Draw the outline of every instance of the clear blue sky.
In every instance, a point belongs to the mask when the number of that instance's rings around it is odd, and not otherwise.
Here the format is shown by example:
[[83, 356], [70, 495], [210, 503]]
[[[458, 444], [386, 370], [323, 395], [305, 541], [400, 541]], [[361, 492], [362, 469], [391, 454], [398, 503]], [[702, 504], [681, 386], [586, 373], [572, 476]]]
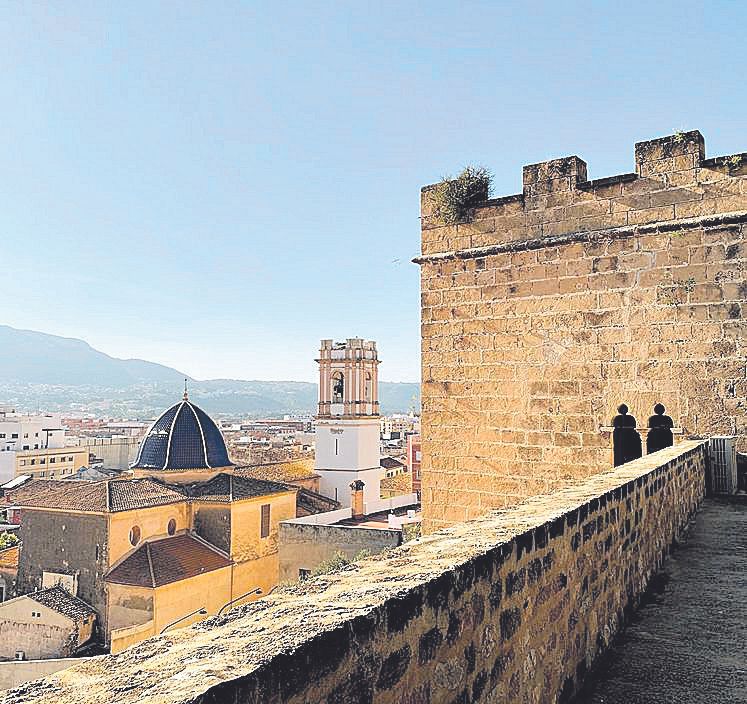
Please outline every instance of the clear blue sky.
[[4, 3], [0, 11], [0, 227], [2, 323], [80, 338], [113, 356], [135, 356], [172, 365], [197, 378], [315, 379], [314, 357], [320, 338], [362, 336], [380, 341], [383, 380], [419, 379], [419, 269], [409, 261], [419, 250], [419, 187], [472, 162], [494, 170], [496, 195], [519, 192], [523, 164], [576, 153], [588, 162], [590, 179], [633, 170], [633, 142], [696, 127], [704, 133], [710, 156], [747, 150], [746, 50], [747, 2], [520, 3], [432, 2], [272, 2], [261, 3], [121, 2]]

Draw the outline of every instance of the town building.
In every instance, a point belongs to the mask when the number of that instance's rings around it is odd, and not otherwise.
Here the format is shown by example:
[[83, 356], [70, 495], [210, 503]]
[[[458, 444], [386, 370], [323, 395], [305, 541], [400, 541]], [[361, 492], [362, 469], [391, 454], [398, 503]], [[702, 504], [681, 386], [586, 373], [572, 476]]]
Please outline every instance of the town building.
[[322, 565], [338, 557], [350, 560], [379, 553], [386, 549], [398, 546], [417, 535], [420, 522], [420, 507], [416, 496], [411, 494], [402, 495], [366, 504], [364, 500], [364, 488], [361, 481], [354, 482], [349, 489], [351, 496], [348, 507], [332, 511], [284, 521], [280, 525], [280, 540], [279, 557], [281, 582], [307, 579]]
[[72, 657], [91, 641], [93, 636], [96, 614], [92, 608], [82, 600], [72, 595], [62, 586], [54, 586], [0, 603], [0, 660], [34, 660]]
[[378, 487], [382, 474], [380, 463], [380, 423], [378, 393], [378, 369], [379, 361], [375, 342], [356, 338], [350, 338], [343, 342], [322, 339], [319, 357], [319, 399], [315, 430], [315, 470], [320, 476], [320, 492], [348, 507], [350, 503], [350, 484], [355, 481], [364, 481], [364, 497], [367, 502], [379, 499]]
[[108, 437], [92, 437], [82, 436], [78, 438], [79, 445], [87, 450], [92, 464], [108, 469], [127, 470], [136, 460], [141, 442], [140, 437], [128, 435]]
[[[278, 522], [296, 516], [296, 486], [234, 475], [222, 437], [212, 420], [186, 398], [158, 419], [144, 439], [134, 470], [135, 476], [101, 481], [59, 480], [30, 481], [11, 494], [11, 501], [22, 509], [21, 537], [24, 542], [20, 557], [16, 592], [23, 595], [60, 582], [74, 595], [89, 603], [99, 617], [99, 640], [114, 652], [170, 627], [187, 625], [236, 601], [248, 600], [272, 589], [278, 581]], [[167, 485], [162, 477], [178, 479]]]
[[88, 465], [89, 459], [88, 451], [81, 447], [67, 447], [65, 435], [59, 415], [44, 415], [34, 416], [18, 414], [12, 408], [4, 407], [0, 410], [0, 484], [6, 483], [19, 475], [26, 474], [39, 478], [58, 478], [72, 474], [81, 467]]

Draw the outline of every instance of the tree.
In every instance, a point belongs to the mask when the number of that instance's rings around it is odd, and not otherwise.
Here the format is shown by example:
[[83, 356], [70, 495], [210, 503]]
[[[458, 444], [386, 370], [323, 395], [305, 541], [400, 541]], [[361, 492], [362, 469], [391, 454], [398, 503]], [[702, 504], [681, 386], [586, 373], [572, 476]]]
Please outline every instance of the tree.
[[0, 534], [0, 550], [15, 546], [20, 542], [19, 538], [15, 535], [8, 532], [4, 532]]

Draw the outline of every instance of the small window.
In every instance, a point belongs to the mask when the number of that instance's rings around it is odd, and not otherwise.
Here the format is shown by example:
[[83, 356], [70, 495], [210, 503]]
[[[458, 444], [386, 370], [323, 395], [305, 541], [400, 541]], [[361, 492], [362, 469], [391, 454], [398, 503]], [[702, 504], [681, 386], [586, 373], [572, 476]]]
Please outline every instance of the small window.
[[46, 462], [45, 458], [40, 458], [39, 462], [43, 465], [47, 463]]
[[6, 434], [4, 433], [0, 433], [0, 438], [6, 438]]
[[309, 569], [305, 569], [301, 568], [300, 570], [299, 568], [299, 580], [303, 581], [311, 577], [311, 570]]
[[136, 525], [131, 528], [129, 535], [129, 540], [132, 546], [136, 546], [140, 542], [141, 532], [139, 526]]
[[173, 536], [175, 533], [177, 525], [176, 520], [173, 518], [169, 520], [167, 528], [168, 535]]
[[11, 436], [12, 439], [18, 439], [18, 433], [13, 433]]
[[261, 528], [260, 537], [265, 538], [269, 536], [270, 532], [270, 504], [265, 504], [261, 506]]
[[50, 464], [55, 463], [56, 463], [56, 457], [51, 457], [49, 461], [50, 461]]
[[25, 438], [23, 439], [27, 439], [29, 437], [28, 433], [24, 433], [23, 437]]

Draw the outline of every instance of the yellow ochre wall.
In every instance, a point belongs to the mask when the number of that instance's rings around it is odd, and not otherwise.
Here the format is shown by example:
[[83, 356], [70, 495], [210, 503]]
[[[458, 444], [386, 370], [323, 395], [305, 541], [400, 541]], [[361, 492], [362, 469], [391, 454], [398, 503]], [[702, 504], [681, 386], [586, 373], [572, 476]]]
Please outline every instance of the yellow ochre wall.
[[168, 630], [185, 627], [216, 613], [231, 600], [231, 567], [225, 567], [210, 572], [152, 589], [125, 585], [111, 585], [116, 592], [119, 600], [128, 596], [137, 598], [147, 594], [153, 596], [153, 608], [152, 619], [143, 623], [113, 631], [110, 635], [112, 653], [116, 653], [136, 643], [158, 634], [170, 624], [186, 615], [203, 608], [207, 611], [207, 615], [196, 614], [177, 623]]
[[109, 567], [117, 562], [125, 555], [134, 549], [129, 540], [130, 529], [135, 525], [139, 526], [141, 533], [139, 545], [147, 539], [159, 536], [164, 537], [168, 536], [167, 528], [170, 518], [176, 519], [176, 532], [191, 529], [191, 515], [190, 508], [186, 502], [109, 514]]
[[[265, 496], [233, 503], [231, 507], [231, 559], [235, 561], [232, 590], [234, 599], [258, 586], [265, 594], [277, 584], [279, 576], [278, 545], [279, 522], [294, 518], [296, 513], [296, 491]], [[270, 504], [270, 534], [265, 538], [260, 538], [261, 516], [261, 508], [262, 504]]]

